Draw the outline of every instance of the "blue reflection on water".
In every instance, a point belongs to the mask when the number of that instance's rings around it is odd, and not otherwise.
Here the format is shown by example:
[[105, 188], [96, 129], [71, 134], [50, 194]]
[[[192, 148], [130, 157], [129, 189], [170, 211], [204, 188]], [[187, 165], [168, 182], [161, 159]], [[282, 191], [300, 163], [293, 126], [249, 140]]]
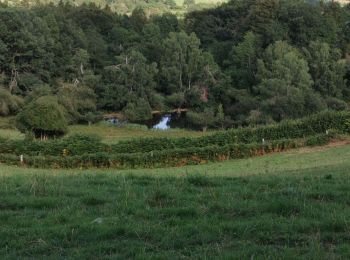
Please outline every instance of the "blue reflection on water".
[[153, 129], [165, 130], [170, 129], [170, 124], [169, 126], [171, 119], [171, 115], [164, 115], [161, 119], [159, 123], [153, 126]]

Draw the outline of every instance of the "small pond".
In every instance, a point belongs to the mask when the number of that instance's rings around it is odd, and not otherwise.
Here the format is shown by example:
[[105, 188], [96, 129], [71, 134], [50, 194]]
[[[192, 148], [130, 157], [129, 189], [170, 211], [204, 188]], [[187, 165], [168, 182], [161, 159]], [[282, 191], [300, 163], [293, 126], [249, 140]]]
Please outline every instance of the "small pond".
[[[179, 128], [194, 129], [192, 125], [187, 122], [185, 112], [179, 113], [173, 112], [175, 113], [158, 114], [154, 114], [152, 119], [143, 121], [139, 121], [131, 122], [129, 123], [134, 123], [142, 125], [145, 125], [150, 129], [166, 130], [170, 129]], [[116, 125], [121, 125], [125, 123], [124, 121], [121, 121], [117, 119], [109, 119], [108, 122], [109, 122]]]

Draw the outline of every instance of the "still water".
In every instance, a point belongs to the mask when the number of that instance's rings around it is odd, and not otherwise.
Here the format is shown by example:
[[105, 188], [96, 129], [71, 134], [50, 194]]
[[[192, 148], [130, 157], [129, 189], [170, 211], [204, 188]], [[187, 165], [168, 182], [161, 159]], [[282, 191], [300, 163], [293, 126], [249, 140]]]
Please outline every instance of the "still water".
[[[193, 129], [193, 126], [187, 122], [185, 113], [171, 113], [166, 114], [155, 114], [152, 119], [144, 121], [140, 121], [130, 122], [131, 123], [136, 123], [141, 125], [145, 125], [150, 129], [166, 130], [176, 128], [182, 128]], [[116, 125], [121, 125], [126, 123], [126, 122], [118, 120], [119, 119], [110, 119], [109, 122]]]
[[170, 129], [171, 115], [169, 114], [162, 116], [159, 122], [160, 123], [158, 123], [151, 128], [155, 129], [164, 130]]

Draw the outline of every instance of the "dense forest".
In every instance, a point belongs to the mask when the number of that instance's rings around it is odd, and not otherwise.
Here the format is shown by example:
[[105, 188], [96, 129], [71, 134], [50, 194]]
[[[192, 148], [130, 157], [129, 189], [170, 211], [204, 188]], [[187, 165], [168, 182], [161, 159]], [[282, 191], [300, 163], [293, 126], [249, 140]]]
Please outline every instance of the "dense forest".
[[188, 110], [187, 119], [195, 125], [203, 127], [225, 127], [272, 122], [299, 117], [327, 109], [344, 110], [348, 108], [350, 100], [350, 5], [345, 6], [332, 2], [311, 3], [303, 0], [234, 0], [217, 8], [188, 13], [184, 19], [178, 19], [175, 15], [167, 13], [150, 17], [140, 8], [135, 8], [131, 15], [119, 15], [107, 7], [102, 9], [93, 4], [77, 6], [61, 3], [57, 5], [36, 5], [31, 8], [0, 6], [0, 115], [5, 116], [20, 113], [19, 117], [24, 119], [42, 113], [47, 109], [54, 112], [53, 117], [66, 120], [70, 123], [92, 122], [99, 119], [103, 112], [121, 112], [130, 122], [150, 119], [152, 110], [165, 111], [182, 108]]

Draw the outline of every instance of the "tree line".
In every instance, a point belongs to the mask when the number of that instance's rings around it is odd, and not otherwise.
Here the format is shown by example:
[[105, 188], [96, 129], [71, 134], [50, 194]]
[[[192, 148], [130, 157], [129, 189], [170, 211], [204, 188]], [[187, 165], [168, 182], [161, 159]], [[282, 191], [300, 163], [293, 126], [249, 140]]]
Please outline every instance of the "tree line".
[[103, 111], [120, 111], [127, 120], [138, 121], [150, 119], [152, 110], [163, 111], [180, 108], [188, 108], [187, 117], [194, 125], [205, 127], [222, 127], [273, 122], [291, 118], [296, 118], [326, 109], [347, 110], [350, 97], [350, 68], [348, 59], [350, 44], [350, 6], [342, 6], [333, 2], [310, 3], [302, 0], [233, 0], [217, 8], [188, 13], [183, 20], [169, 13], [148, 17], [142, 9], [135, 9], [130, 16], [116, 14], [108, 8], [102, 9], [92, 4], [77, 6], [61, 3], [57, 5], [37, 5], [31, 8], [11, 7], [1, 3], [0, 11], [0, 114], [4, 116], [22, 113], [21, 118], [29, 117], [23, 112], [33, 109], [35, 103], [57, 109], [69, 123], [94, 122]]

